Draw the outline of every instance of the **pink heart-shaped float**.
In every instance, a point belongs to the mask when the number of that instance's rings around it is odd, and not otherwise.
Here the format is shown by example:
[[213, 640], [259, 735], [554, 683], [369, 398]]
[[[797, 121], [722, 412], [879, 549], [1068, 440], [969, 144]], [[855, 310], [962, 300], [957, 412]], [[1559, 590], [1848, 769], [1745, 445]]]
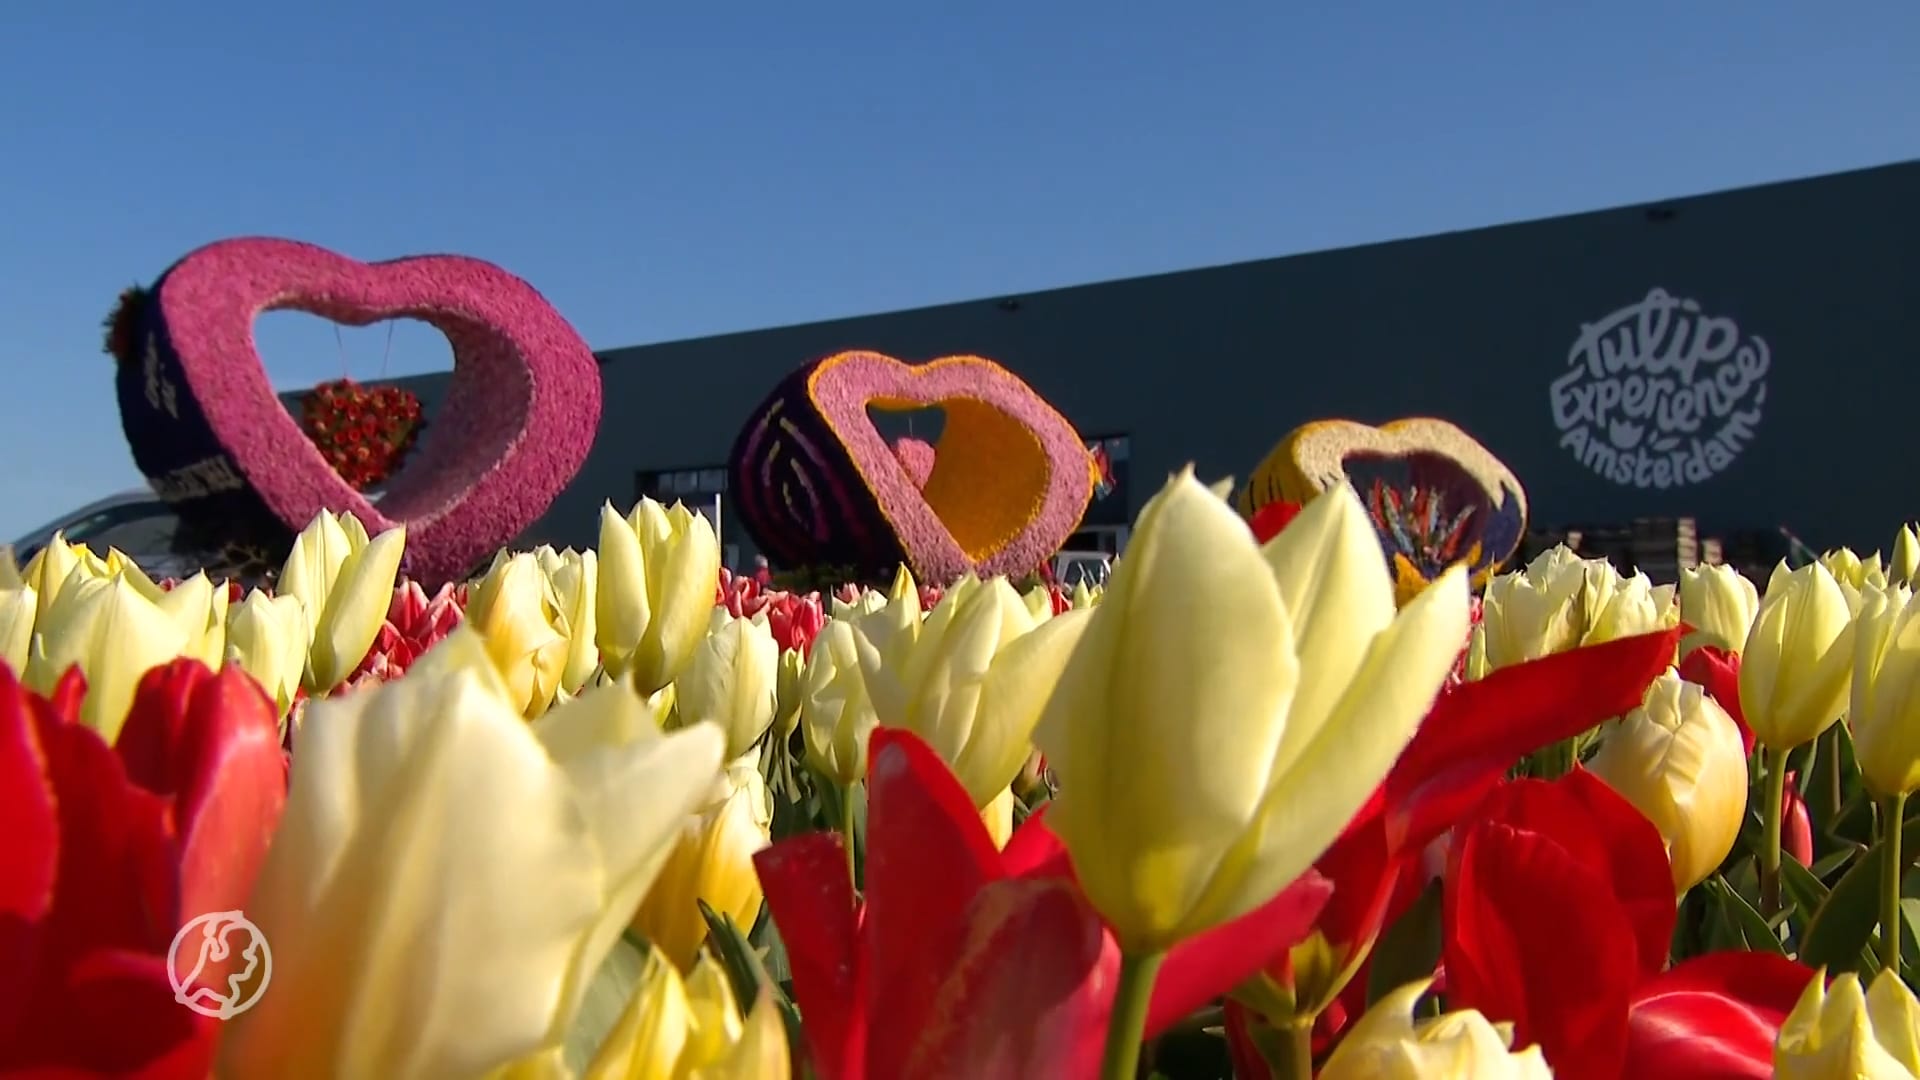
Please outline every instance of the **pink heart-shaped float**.
[[[583, 339], [531, 285], [489, 262], [437, 254], [366, 264], [312, 245], [280, 239], [243, 237], [202, 247], [173, 265], [145, 295], [121, 360], [116, 382], [123, 423], [136, 461], [156, 491], [188, 518], [218, 532], [240, 529], [263, 516], [289, 531], [303, 526], [322, 510], [354, 513], [372, 533], [404, 523], [408, 529], [406, 572], [430, 588], [464, 576], [535, 522], [582, 466], [598, 430], [602, 388], [597, 361]], [[450, 342], [455, 369], [430, 437], [375, 505], [337, 474], [276, 396], [255, 347], [252, 324], [259, 313], [297, 309], [350, 327], [404, 317], [434, 324]]]

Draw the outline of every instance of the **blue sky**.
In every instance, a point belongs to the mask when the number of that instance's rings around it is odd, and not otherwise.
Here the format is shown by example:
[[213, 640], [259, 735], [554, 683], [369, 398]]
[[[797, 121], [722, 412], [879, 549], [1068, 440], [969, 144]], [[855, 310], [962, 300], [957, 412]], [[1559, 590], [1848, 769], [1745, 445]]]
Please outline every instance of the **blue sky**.
[[[963, 6], [872, 3], [669, 5], [614, 3], [338, 2], [323, 8], [209, 1], [160, 6], [65, 0], [0, 15], [0, 355], [11, 386], [0, 409], [0, 539], [139, 480], [121, 435], [98, 325], [118, 291], [214, 238], [259, 233], [312, 241], [366, 260], [445, 250], [488, 258], [533, 281], [597, 349], [804, 321], [1389, 239], [1920, 157], [1920, 5], [1908, 0], [1587, 5], [1218, 2], [1194, 5], [976, 0]], [[293, 389], [345, 373], [365, 378], [447, 367], [446, 345], [422, 326], [335, 333], [320, 321], [284, 313], [261, 320], [260, 347], [276, 385]]]

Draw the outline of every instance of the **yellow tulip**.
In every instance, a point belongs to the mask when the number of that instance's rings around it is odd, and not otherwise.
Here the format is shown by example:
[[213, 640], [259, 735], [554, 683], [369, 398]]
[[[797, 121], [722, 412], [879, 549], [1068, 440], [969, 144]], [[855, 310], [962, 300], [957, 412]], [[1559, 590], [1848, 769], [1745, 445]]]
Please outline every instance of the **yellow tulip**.
[[312, 705], [303, 728], [286, 809], [245, 912], [273, 945], [272, 990], [223, 1028], [219, 1073], [236, 1076], [429, 1078], [481, 1075], [557, 1046], [571, 1029], [583, 994], [673, 845], [680, 824], [719, 773], [724, 736], [708, 724], [665, 736], [630, 686], [590, 691], [530, 725], [520, 717], [476, 633], [462, 627], [420, 659], [406, 678]]
[[1036, 623], [1050, 618], [1053, 613], [1052, 594], [1045, 584], [1040, 584], [1026, 591], [1021, 598], [1029, 613]]
[[673, 964], [655, 950], [647, 956], [632, 998], [585, 1073], [584, 1080], [789, 1080], [791, 1067], [784, 1023], [768, 992], [763, 990], [743, 1023], [727, 976], [706, 953], [683, 983]]
[[1754, 583], [1732, 567], [1721, 565], [1703, 565], [1693, 568], [1683, 568], [1680, 573], [1679, 598], [1681, 616], [1694, 630], [1682, 643], [1683, 653], [1704, 644], [1735, 651], [1743, 647], [1759, 605], [1759, 593]]
[[1767, 589], [1744, 647], [1738, 683], [1742, 713], [1760, 743], [1776, 751], [1790, 750], [1816, 738], [1835, 722], [1845, 709], [1853, 658], [1852, 614], [1845, 592], [1823, 564], [1813, 563], [1793, 571], [1777, 571]]
[[1906, 795], [1920, 789], [1920, 617], [1920, 608], [1905, 586], [1890, 585], [1864, 589], [1862, 606], [1855, 622], [1854, 663], [1849, 699], [1848, 721], [1853, 738], [1855, 755], [1867, 786], [1880, 796]]
[[1682, 893], [1714, 873], [1733, 847], [1746, 811], [1749, 778], [1746, 755], [1739, 729], [1727, 712], [1698, 686], [1669, 671], [1652, 682], [1640, 708], [1604, 726], [1601, 747], [1588, 764], [1591, 771], [1631, 802], [1658, 828], [1667, 843], [1675, 889]]
[[1016, 798], [1010, 786], [993, 797], [980, 811], [981, 817], [996, 848], [1004, 848], [1011, 838], [1014, 827], [1014, 806]]
[[1587, 605], [1589, 623], [1579, 645], [1586, 646], [1657, 632], [1678, 626], [1680, 618], [1675, 585], [1655, 586], [1645, 574], [1621, 575], [1603, 560], [1590, 560], [1587, 566]]
[[1920, 1005], [1895, 971], [1883, 969], [1863, 995], [1858, 976], [1850, 972], [1837, 976], [1830, 987], [1824, 986], [1824, 971], [1814, 976], [1778, 1032], [1774, 1057], [1775, 1076], [1781, 1080], [1907, 1080], [1920, 1075]]
[[697, 645], [688, 664], [675, 683], [678, 714], [688, 721], [712, 720], [728, 733], [728, 760], [746, 754], [773, 723], [776, 711], [781, 650], [764, 618], [735, 618], [723, 607], [712, 607], [712, 629]]
[[1920, 576], [1920, 534], [1912, 524], [1902, 526], [1897, 535], [1888, 572], [1890, 580], [1898, 584], [1914, 585], [1916, 576]]
[[77, 664], [87, 679], [88, 690], [81, 711], [82, 720], [112, 743], [124, 722], [138, 683], [148, 670], [179, 657], [187, 638], [178, 621], [138, 592], [124, 577], [75, 577], [62, 588], [57, 599], [36, 624], [31, 653], [22, 681], [39, 693], [49, 693], [68, 669]]
[[865, 777], [868, 738], [878, 722], [861, 673], [859, 654], [860, 643], [850, 620], [828, 620], [816, 639], [804, 673], [801, 701], [801, 716], [807, 760], [826, 778], [844, 788]]
[[398, 526], [370, 540], [362, 524], [351, 514], [334, 515], [324, 509], [296, 538], [279, 580], [278, 593], [297, 596], [306, 608], [308, 628], [313, 635], [305, 684], [314, 695], [326, 695], [346, 681], [368, 654], [390, 607], [405, 543], [405, 526]]
[[1069, 602], [1072, 610], [1086, 610], [1098, 603], [1103, 589], [1097, 586], [1090, 590], [1084, 581], [1076, 582], [1069, 596]]
[[17, 676], [23, 673], [30, 655], [38, 598], [34, 588], [24, 585], [0, 590], [0, 660]]
[[1376, 1001], [1346, 1035], [1318, 1074], [1321, 1080], [1549, 1080], [1553, 1075], [1537, 1045], [1514, 1053], [1512, 1025], [1491, 1023], [1475, 1009], [1452, 1012], [1416, 1023], [1413, 1018], [1414, 1008], [1431, 983], [1427, 979], [1398, 989]]
[[547, 576], [534, 555], [525, 553], [499, 559], [485, 577], [471, 589], [465, 621], [482, 635], [488, 654], [507, 685], [510, 700], [528, 719], [545, 713], [562, 687], [569, 650], [565, 621]]
[[130, 565], [124, 574], [132, 584], [179, 623], [185, 637], [182, 652], [217, 671], [226, 655], [226, 622], [229, 594], [224, 584], [215, 586], [202, 571], [178, 583], [169, 591], [154, 586], [149, 594], [144, 587], [151, 581]]
[[880, 611], [888, 605], [888, 595], [877, 590], [865, 589], [858, 594], [853, 602], [844, 601], [835, 596], [829, 598], [828, 614], [833, 620], [853, 619]]
[[1090, 899], [1131, 955], [1150, 955], [1245, 913], [1277, 894], [1326, 849], [1385, 775], [1428, 710], [1467, 638], [1467, 584], [1456, 566], [1396, 614], [1394, 590], [1372, 525], [1353, 490], [1343, 486], [1311, 501], [1298, 518], [1262, 551], [1237, 512], [1195, 480], [1190, 469], [1173, 478], [1143, 511], [1126, 558], [1090, 615], [1035, 734], [1062, 788], [1049, 813]]
[[274, 700], [283, 717], [291, 707], [302, 680], [310, 637], [306, 624], [305, 606], [293, 595], [270, 596], [256, 589], [228, 611], [226, 637], [228, 662], [237, 664], [259, 683]]
[[564, 621], [568, 645], [567, 658], [560, 677], [563, 690], [570, 693], [577, 692], [589, 682], [599, 664], [598, 646], [596, 642], [596, 608], [598, 585], [598, 558], [593, 550], [578, 552], [571, 548], [558, 552], [545, 544], [534, 551], [548, 577]]
[[745, 930], [752, 927], [764, 899], [752, 858], [770, 843], [771, 804], [756, 762], [735, 763], [714, 786], [712, 801], [684, 819], [675, 847], [634, 917], [632, 927], [683, 970], [690, 970], [708, 934], [698, 905], [700, 901], [729, 916]]
[[599, 585], [596, 597], [596, 638], [605, 670], [616, 675], [631, 673], [640, 692], [650, 694], [672, 682], [684, 669], [708, 627], [720, 563], [720, 547], [710, 521], [677, 502], [670, 510], [644, 498], [624, 520], [607, 504], [602, 509], [599, 545]]
[[1887, 582], [1887, 576], [1878, 551], [1864, 559], [1859, 554], [1848, 548], [1842, 548], [1825, 552], [1818, 561], [1843, 585], [1858, 590], [1871, 586], [1884, 586]]
[[1468, 674], [1477, 678], [1493, 670], [1581, 647], [1670, 628], [1680, 620], [1673, 586], [1655, 586], [1642, 573], [1623, 577], [1604, 559], [1582, 559], [1562, 544], [1539, 555], [1521, 571], [1496, 576], [1488, 585], [1483, 599], [1482, 622], [1475, 630]]
[[57, 532], [33, 557], [21, 572], [24, 583], [34, 589], [38, 597], [36, 620], [44, 619], [63, 586], [78, 572], [80, 581], [102, 576], [105, 570], [84, 546], [68, 543], [61, 532]]
[[776, 682], [776, 702], [775, 719], [772, 726], [775, 741], [785, 744], [799, 725], [804, 696], [807, 665], [807, 658], [799, 649], [788, 649], [781, 652]]
[[0, 545], [0, 590], [17, 590], [28, 584], [18, 563], [13, 545]]
[[948, 762], [977, 807], [983, 808], [1011, 783], [1031, 750], [1031, 735], [1046, 702], [1086, 624], [1086, 614], [1073, 612], [1038, 623], [1004, 577], [983, 582], [969, 576], [951, 586], [924, 620], [905, 633], [885, 612], [854, 621], [862, 675], [879, 723], [914, 731]]

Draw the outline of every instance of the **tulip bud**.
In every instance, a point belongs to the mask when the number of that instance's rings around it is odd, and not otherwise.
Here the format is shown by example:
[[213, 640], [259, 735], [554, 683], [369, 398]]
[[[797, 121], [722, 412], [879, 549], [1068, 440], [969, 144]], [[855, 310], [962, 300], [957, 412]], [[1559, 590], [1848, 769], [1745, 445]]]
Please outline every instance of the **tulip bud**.
[[35, 613], [38, 608], [38, 596], [31, 586], [22, 585], [0, 591], [0, 660], [17, 676], [24, 671], [31, 649]]
[[497, 560], [493, 569], [472, 589], [466, 612], [467, 623], [480, 633], [487, 653], [503, 679], [511, 705], [529, 719], [545, 713], [561, 688], [569, 650], [564, 620], [546, 574], [533, 554], [521, 554]]
[[1342, 486], [1316, 498], [1262, 550], [1239, 515], [1195, 480], [1190, 469], [1171, 479], [1143, 510], [1127, 556], [1088, 615], [1034, 736], [1062, 785], [1047, 818], [1067, 848], [1089, 901], [1109, 922], [1124, 952], [1154, 952], [1244, 914], [1278, 893], [1328, 847], [1393, 766], [1451, 670], [1468, 631], [1467, 590], [1463, 569], [1452, 569], [1399, 610], [1373, 525], [1352, 489]]
[[677, 502], [669, 510], [650, 499], [643, 499], [624, 520], [608, 506], [603, 506], [599, 542], [599, 587], [596, 599], [596, 636], [605, 670], [616, 675], [631, 673], [638, 691], [648, 695], [671, 683], [684, 669], [707, 629], [720, 565], [720, 547], [710, 521]]
[[1920, 571], [1920, 535], [1912, 524], [1902, 526], [1897, 535], [1888, 572], [1890, 582], [1912, 586]]
[[80, 718], [112, 743], [124, 722], [138, 682], [147, 671], [179, 656], [186, 637], [178, 622], [138, 592], [129, 582], [118, 576], [70, 581], [38, 623], [23, 681], [34, 692], [49, 694], [69, 668], [78, 664], [87, 680], [88, 688]]
[[226, 638], [228, 662], [238, 666], [259, 683], [273, 700], [279, 716], [287, 716], [303, 678], [310, 636], [306, 626], [305, 606], [293, 595], [271, 596], [256, 589], [229, 610]]
[[309, 653], [306, 686], [316, 696], [329, 693], [350, 677], [370, 650], [389, 609], [405, 544], [405, 526], [399, 526], [370, 541], [362, 524], [349, 513], [337, 516], [323, 510], [296, 539], [279, 581], [279, 593], [298, 596], [307, 609], [307, 624], [314, 636]]
[[1759, 593], [1753, 582], [1731, 567], [1720, 565], [1703, 565], [1680, 570], [1679, 597], [1681, 618], [1694, 630], [1682, 642], [1683, 654], [1703, 644], [1735, 652], [1743, 647], [1759, 605]]
[[1782, 852], [1805, 866], [1811, 866], [1814, 860], [1813, 835], [1809, 808], [1797, 785], [1797, 773], [1789, 770], [1785, 775], [1783, 794], [1782, 837]]
[[1853, 626], [1847, 597], [1825, 565], [1813, 563], [1792, 571], [1777, 570], [1765, 594], [1743, 650], [1738, 686], [1742, 714], [1760, 743], [1776, 751], [1790, 750], [1816, 738], [1837, 720], [1846, 706], [1853, 655]]
[[861, 674], [858, 640], [851, 622], [835, 618], [824, 627], [806, 664], [801, 701], [801, 716], [808, 762], [828, 780], [844, 787], [859, 781], [866, 773], [868, 736], [878, 723]]
[[685, 721], [712, 720], [728, 733], [728, 761], [745, 754], [771, 726], [776, 712], [781, 652], [764, 618], [733, 618], [724, 607], [712, 608], [715, 627], [695, 648], [691, 660], [675, 683], [678, 712]]
[[1493, 1024], [1475, 1009], [1450, 1012], [1416, 1024], [1412, 1015], [1432, 980], [1422, 980], [1389, 993], [1376, 1002], [1345, 1035], [1318, 1075], [1321, 1080], [1528, 1080], [1549, 1080], [1553, 1075], [1537, 1045], [1514, 1053], [1512, 1024]]
[[559, 553], [546, 545], [534, 551], [553, 590], [568, 642], [567, 658], [561, 673], [561, 686], [567, 691], [576, 692], [586, 685], [599, 665], [599, 655], [596, 640], [596, 604], [598, 577], [598, 560], [595, 551], [577, 552], [571, 548]]
[[1697, 685], [1684, 681], [1671, 669], [1651, 683], [1640, 708], [1604, 726], [1601, 747], [1589, 763], [1590, 770], [1630, 802], [1657, 827], [1667, 843], [1675, 889], [1682, 893], [1714, 873], [1731, 850], [1745, 814], [1749, 781], [1746, 757], [1739, 731], [1732, 718]]
[[1849, 971], [1836, 977], [1828, 988], [1823, 971], [1815, 975], [1778, 1031], [1774, 1057], [1775, 1076], [1781, 1080], [1827, 1080], [1831, 1078], [1894, 1078], [1920, 1075], [1920, 1005], [1895, 970], [1887, 969], [1875, 977], [1870, 987], [1863, 995], [1858, 975]]
[[751, 858], [770, 842], [771, 805], [756, 763], [734, 764], [717, 784], [714, 800], [684, 821], [679, 840], [632, 920], [634, 930], [659, 949], [682, 970], [692, 970], [708, 932], [699, 908], [702, 901], [718, 912], [731, 916], [743, 929], [752, 927], [764, 897]]
[[1854, 622], [1854, 651], [1848, 715], [1856, 759], [1866, 785], [1880, 796], [1905, 795], [1920, 789], [1920, 622], [1914, 618], [1920, 609], [1904, 585], [1863, 589], [1861, 608]]

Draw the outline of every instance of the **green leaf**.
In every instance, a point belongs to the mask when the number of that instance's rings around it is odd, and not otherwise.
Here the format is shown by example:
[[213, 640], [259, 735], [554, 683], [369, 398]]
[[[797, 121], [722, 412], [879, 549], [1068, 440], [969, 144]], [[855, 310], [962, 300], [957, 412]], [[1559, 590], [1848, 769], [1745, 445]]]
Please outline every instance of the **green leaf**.
[[769, 977], [783, 987], [790, 985], [792, 978], [784, 942], [770, 915], [770, 910], [763, 903], [753, 929], [748, 936], [749, 944], [760, 957]]
[[1825, 882], [1834, 876], [1835, 872], [1856, 856], [1864, 853], [1867, 849], [1863, 846], [1849, 845], [1816, 860], [1810, 872], [1820, 881]]
[[[1808, 966], [1825, 967], [1834, 973], [1857, 970], [1861, 953], [1867, 949], [1877, 922], [1883, 858], [1881, 848], [1877, 845], [1855, 862], [1832, 888], [1826, 900], [1803, 931], [1799, 943], [1799, 959]], [[1920, 829], [1911, 824], [1904, 831], [1903, 844], [1920, 841]]]
[[638, 985], [646, 960], [648, 945], [629, 931], [616, 940], [606, 959], [587, 987], [574, 1023], [564, 1042], [564, 1059], [574, 1075], [582, 1075], [630, 1002]]
[[1721, 916], [1736, 933], [1746, 951], [1771, 952], [1784, 955], [1784, 947], [1770, 923], [1722, 878], [1714, 878], [1710, 886], [1719, 904]]
[[1782, 856], [1781, 883], [1784, 896], [1790, 900], [1800, 916], [1799, 921], [1804, 926], [1827, 902], [1829, 890], [1809, 869], [1790, 856]]
[[1431, 977], [1440, 959], [1443, 939], [1440, 881], [1429, 883], [1413, 906], [1380, 937], [1373, 951], [1367, 990], [1367, 1001], [1370, 1005], [1389, 993], [1415, 980]]
[[742, 1014], [753, 1008], [763, 989], [768, 993], [774, 1006], [780, 1010], [786, 1027], [790, 1047], [796, 1050], [804, 1045], [800, 1016], [790, 997], [779, 983], [771, 977], [757, 952], [731, 916], [717, 911], [704, 901], [697, 901], [703, 918], [706, 922], [715, 956], [726, 972]]

